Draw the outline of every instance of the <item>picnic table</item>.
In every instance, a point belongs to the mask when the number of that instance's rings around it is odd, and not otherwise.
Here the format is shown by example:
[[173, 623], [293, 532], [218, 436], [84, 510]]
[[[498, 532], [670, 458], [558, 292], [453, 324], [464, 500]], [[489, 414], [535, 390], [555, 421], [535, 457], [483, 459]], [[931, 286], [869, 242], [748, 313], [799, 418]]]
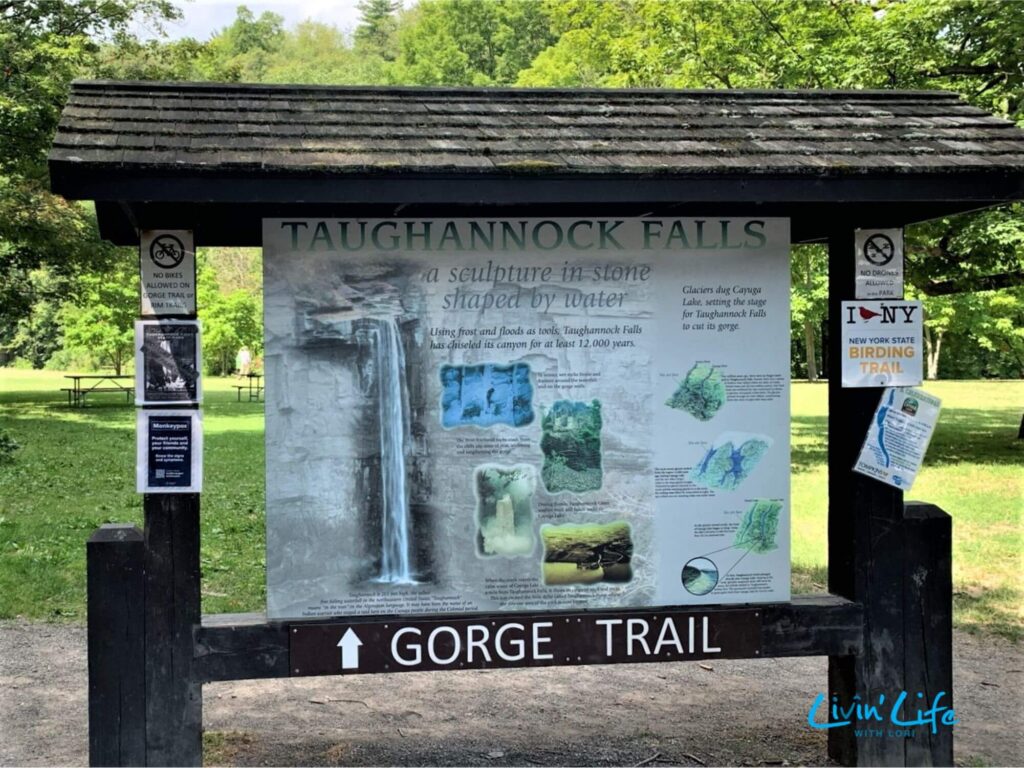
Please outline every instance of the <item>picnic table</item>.
[[243, 393], [247, 393], [249, 401], [260, 401], [263, 390], [262, 380], [262, 374], [258, 373], [248, 373], [243, 376], [248, 379], [247, 383], [239, 385], [233, 385], [237, 393], [237, 399], [240, 403]]
[[71, 380], [71, 386], [62, 388], [68, 395], [68, 405], [74, 407], [84, 406], [86, 395], [93, 393], [124, 393], [126, 397], [126, 402], [130, 403], [134, 394], [134, 384], [121, 384], [122, 381], [134, 382], [134, 375], [98, 374], [70, 374], [63, 377]]

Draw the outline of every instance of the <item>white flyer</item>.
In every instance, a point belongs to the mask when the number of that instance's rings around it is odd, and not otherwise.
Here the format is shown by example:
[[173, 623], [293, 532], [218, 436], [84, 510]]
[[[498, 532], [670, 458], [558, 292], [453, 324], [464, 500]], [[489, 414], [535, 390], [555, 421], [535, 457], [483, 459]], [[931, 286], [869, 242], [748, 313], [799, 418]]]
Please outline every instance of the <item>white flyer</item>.
[[917, 388], [890, 388], [883, 393], [854, 470], [903, 490], [910, 489], [921, 466], [937, 422], [941, 404], [939, 399]]
[[858, 229], [855, 234], [856, 267], [855, 294], [856, 299], [902, 299], [904, 288], [904, 261], [903, 230], [899, 228], [892, 229]]
[[137, 493], [199, 493], [202, 489], [202, 421], [200, 411], [192, 409], [142, 410], [137, 412]]

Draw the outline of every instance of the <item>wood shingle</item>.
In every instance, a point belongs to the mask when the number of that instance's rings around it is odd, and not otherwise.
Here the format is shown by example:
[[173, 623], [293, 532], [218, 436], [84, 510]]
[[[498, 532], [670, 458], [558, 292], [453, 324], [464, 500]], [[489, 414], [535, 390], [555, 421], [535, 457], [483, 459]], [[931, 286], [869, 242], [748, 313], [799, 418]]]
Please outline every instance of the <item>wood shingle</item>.
[[630, 173], [679, 174], [788, 172], [797, 175], [858, 174], [888, 167], [894, 172], [957, 173], [967, 166], [1024, 169], [1024, 133], [945, 92], [801, 91], [658, 91], [634, 90], [384, 89], [330, 87], [92, 82], [75, 83], [51, 152], [51, 166], [102, 165], [109, 169], [169, 170], [175, 173], [237, 167], [240, 161], [269, 173], [290, 174], [302, 169], [327, 174], [466, 171], [535, 175], [542, 172], [575, 175]]

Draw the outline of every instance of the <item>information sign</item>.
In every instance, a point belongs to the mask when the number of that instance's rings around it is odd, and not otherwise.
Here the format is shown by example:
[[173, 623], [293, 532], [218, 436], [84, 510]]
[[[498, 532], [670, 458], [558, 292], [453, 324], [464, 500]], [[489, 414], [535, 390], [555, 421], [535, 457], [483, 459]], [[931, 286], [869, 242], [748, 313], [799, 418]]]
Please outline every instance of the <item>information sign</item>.
[[448, 669], [501, 668], [693, 660], [712, 658], [755, 658], [761, 653], [761, 615], [757, 609], [729, 609], [707, 613], [662, 612], [615, 614], [536, 614], [520, 617], [456, 618], [424, 621], [402, 620], [359, 623], [294, 625], [289, 628], [290, 672], [292, 676], [444, 670]]
[[194, 316], [196, 312], [196, 264], [192, 232], [183, 230], [150, 230], [142, 232], [140, 244], [141, 315], [149, 317], [156, 316]]
[[139, 320], [135, 326], [136, 372], [136, 405], [156, 405], [169, 403], [196, 404], [201, 403], [202, 393], [201, 386], [200, 329], [198, 321], [183, 321], [165, 320], [157, 321]]
[[941, 404], [939, 399], [919, 389], [911, 388], [894, 388], [884, 391], [854, 470], [904, 490], [910, 489], [921, 466], [937, 422]]
[[903, 229], [858, 229], [855, 235], [856, 265], [855, 295], [856, 299], [902, 299], [904, 288], [904, 266]]
[[923, 371], [921, 352], [923, 335], [921, 303], [916, 301], [847, 301], [842, 303], [842, 387], [912, 386], [922, 383]]
[[785, 601], [789, 598], [789, 222], [777, 219], [578, 218], [572, 219], [265, 220], [264, 225], [266, 355], [268, 611], [270, 618], [552, 610]]
[[137, 492], [142, 493], [171, 493], [202, 492], [202, 434], [200, 411], [188, 409], [165, 410], [141, 410], [137, 412]]

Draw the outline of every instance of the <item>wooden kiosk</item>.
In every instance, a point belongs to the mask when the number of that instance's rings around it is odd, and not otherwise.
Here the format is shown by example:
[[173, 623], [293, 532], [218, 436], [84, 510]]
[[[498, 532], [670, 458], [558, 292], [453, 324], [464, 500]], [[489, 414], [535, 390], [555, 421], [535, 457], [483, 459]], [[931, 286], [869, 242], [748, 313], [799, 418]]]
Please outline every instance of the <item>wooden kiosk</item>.
[[[829, 243], [830, 339], [840, 338], [839, 302], [854, 298], [854, 233], [857, 228], [893, 227], [1024, 198], [1024, 133], [944, 92], [723, 91], [412, 89], [76, 82], [49, 158], [53, 190], [67, 198], [94, 200], [102, 235], [119, 245], [137, 245], [143, 230], [191, 230], [198, 246], [261, 246], [261, 221], [284, 217], [668, 215], [679, 216], [768, 216], [789, 218], [793, 242]], [[201, 765], [201, 690], [204, 682], [294, 675], [292, 638], [303, 622], [270, 622], [262, 614], [201, 616], [198, 494], [166, 494], [145, 496], [145, 529], [104, 525], [88, 542], [90, 762], [94, 765]], [[756, 632], [734, 656], [829, 656], [829, 692], [843, 700], [903, 689], [952, 695], [951, 518], [933, 505], [904, 501], [902, 492], [850, 471], [881, 393], [877, 389], [841, 389], [838, 354], [827, 357], [829, 400], [828, 593], [758, 607]], [[952, 730], [917, 728], [913, 739], [859, 739], [848, 728], [829, 730], [829, 756], [844, 765], [950, 765], [953, 759]], [[647, 612], [613, 611], [603, 615], [676, 617], [748, 615], [742, 607], [670, 607]], [[624, 661], [585, 652], [571, 663]], [[557, 617], [587, 621], [590, 613], [560, 612]], [[407, 623], [430, 622], [433, 617], [402, 617]]]

